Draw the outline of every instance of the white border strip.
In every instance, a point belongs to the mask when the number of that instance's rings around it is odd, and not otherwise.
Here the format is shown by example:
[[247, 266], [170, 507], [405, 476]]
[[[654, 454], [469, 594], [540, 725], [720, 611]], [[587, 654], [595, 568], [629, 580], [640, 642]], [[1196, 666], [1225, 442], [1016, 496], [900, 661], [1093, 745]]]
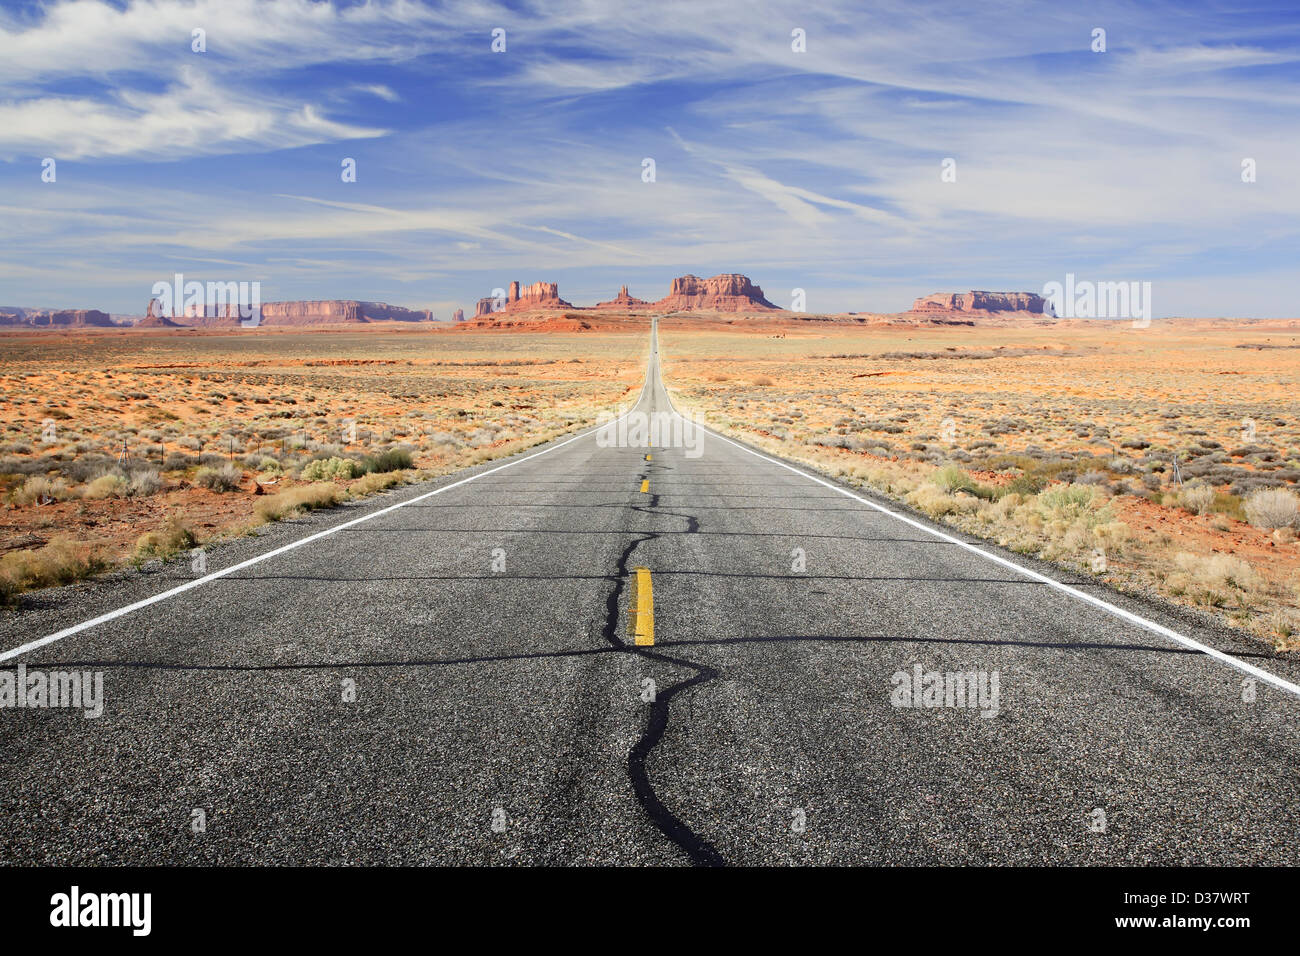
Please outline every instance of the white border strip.
[[[919, 522], [787, 463], [755, 451], [705, 426], [698, 426], [719, 439], [769, 463], [777, 465], [845, 496], [910, 526], [1053, 588], [1072, 597], [1101, 609], [1125, 621], [1152, 632], [1180, 645], [1200, 652], [1299, 698], [1300, 686], [1210, 646], [1197, 641], [1173, 630], [1036, 571]], [[675, 414], [681, 417], [674, 407], [665, 384], [663, 389]]]
[[[338, 532], [469, 483], [480, 478], [540, 457], [595, 433], [608, 425], [600, 425], [528, 456], [507, 462], [409, 499], [328, 528], [223, 569], [193, 580], [168, 590], [4, 652], [0, 653], [1, 663], [162, 601]], [[618, 420], [626, 416], [639, 405], [646, 388], [647, 379], [636, 402]]]

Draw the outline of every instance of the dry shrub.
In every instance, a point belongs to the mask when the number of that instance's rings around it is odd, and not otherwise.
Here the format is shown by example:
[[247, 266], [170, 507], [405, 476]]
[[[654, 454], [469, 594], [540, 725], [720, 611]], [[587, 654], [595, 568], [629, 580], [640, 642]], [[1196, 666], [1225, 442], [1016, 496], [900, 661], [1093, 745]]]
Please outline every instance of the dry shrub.
[[230, 463], [226, 463], [219, 467], [201, 467], [196, 474], [196, 482], [201, 486], [217, 492], [228, 492], [238, 488], [243, 476], [241, 469]]
[[1207, 514], [1212, 510], [1215, 503], [1215, 491], [1211, 486], [1204, 484], [1196, 484], [1184, 488], [1178, 496], [1178, 500], [1182, 507], [1199, 515]]
[[22, 486], [13, 492], [12, 499], [18, 505], [30, 505], [47, 499], [59, 501], [70, 499], [73, 495], [64, 479], [60, 478], [51, 479], [44, 476], [30, 476], [25, 481]]
[[776, 382], [768, 376], [764, 375], [758, 375], [752, 381], [755, 386], [773, 386]]
[[1248, 522], [1257, 527], [1272, 529], [1296, 526], [1300, 517], [1300, 498], [1293, 491], [1283, 488], [1272, 488], [1254, 491], [1245, 499], [1244, 508]]
[[134, 472], [129, 481], [128, 493], [132, 496], [150, 496], [157, 493], [162, 488], [162, 481], [157, 470], [150, 469]]
[[1178, 570], [1168, 576], [1167, 582], [1175, 594], [1188, 596], [1195, 604], [1220, 608], [1231, 600], [1241, 606], [1247, 606], [1261, 583], [1260, 577], [1246, 561], [1230, 555], [1222, 554], [1202, 556], [1181, 552], [1175, 556], [1175, 564]]
[[302, 480], [315, 482], [339, 479], [349, 479], [357, 477], [363, 473], [362, 464], [354, 460], [337, 457], [332, 457], [327, 459], [320, 459], [309, 462], [302, 469], [301, 474]]
[[331, 482], [322, 482], [287, 490], [274, 495], [265, 497], [258, 501], [255, 510], [259, 519], [264, 522], [277, 521], [304, 510], [333, 507], [339, 504], [343, 498], [343, 490]]

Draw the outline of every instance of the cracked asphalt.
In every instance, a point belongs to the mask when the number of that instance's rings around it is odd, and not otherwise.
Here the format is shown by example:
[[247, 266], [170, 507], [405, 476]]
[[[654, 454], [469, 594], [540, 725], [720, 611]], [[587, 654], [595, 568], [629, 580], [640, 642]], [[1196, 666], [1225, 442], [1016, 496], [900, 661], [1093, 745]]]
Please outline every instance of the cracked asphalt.
[[[362, 516], [374, 517], [21, 655], [6, 668], [103, 670], [106, 708], [98, 720], [56, 710], [0, 710], [0, 862], [50, 864], [1300, 864], [1300, 699], [1261, 682], [1248, 701], [1241, 672], [875, 510], [708, 433], [699, 447], [607, 447], [592, 433], [339, 509], [294, 520], [209, 552], [210, 573]], [[195, 579], [187, 561], [39, 594], [0, 618], [0, 650], [8, 650]], [[1300, 668], [1252, 643], [1056, 570], [1051, 575], [1294, 682]], [[895, 707], [895, 674], [922, 672], [997, 674], [998, 707]], [[637, 649], [627, 635], [628, 575], [638, 566], [653, 573], [656, 645]], [[672, 414], [653, 343], [638, 412]]]

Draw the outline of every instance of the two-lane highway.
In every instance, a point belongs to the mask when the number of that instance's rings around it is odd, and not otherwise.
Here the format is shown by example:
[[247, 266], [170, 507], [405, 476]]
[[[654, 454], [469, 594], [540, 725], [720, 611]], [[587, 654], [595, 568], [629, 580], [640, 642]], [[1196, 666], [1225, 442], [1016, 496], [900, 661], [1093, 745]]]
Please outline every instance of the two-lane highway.
[[[1022, 562], [985, 545], [973, 550], [709, 432], [698, 447], [624, 447], [591, 433], [331, 514], [316, 514], [212, 552], [202, 580], [182, 561], [162, 573], [35, 596], [29, 609], [4, 617], [2, 652], [71, 631], [3, 662], [7, 668], [103, 670], [105, 703], [101, 718], [43, 709], [0, 710], [0, 861], [47, 863], [1300, 863], [1300, 699], [1239, 669], [1234, 660], [1294, 683], [1297, 668], [1082, 582], [1079, 589], [1230, 655], [1221, 661], [1018, 570]], [[645, 387], [633, 414], [675, 416], [661, 378], [653, 333]], [[634, 643], [637, 568], [653, 587], [653, 646]], [[973, 700], [930, 696], [930, 675], [972, 675]]]

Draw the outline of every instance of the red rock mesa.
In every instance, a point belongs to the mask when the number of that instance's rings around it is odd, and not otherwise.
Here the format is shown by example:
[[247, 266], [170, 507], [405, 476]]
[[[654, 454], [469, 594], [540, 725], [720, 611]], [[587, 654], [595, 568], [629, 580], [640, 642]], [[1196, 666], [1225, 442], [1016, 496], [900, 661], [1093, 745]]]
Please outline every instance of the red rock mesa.
[[694, 309], [733, 312], [764, 310], [774, 310], [779, 308], [764, 298], [761, 288], [755, 285], [746, 276], [738, 274], [720, 274], [707, 279], [689, 275], [673, 279], [669, 296], [653, 304], [655, 308], [671, 311], [690, 310]]
[[[388, 321], [414, 322], [434, 320], [432, 311], [412, 310], [383, 303], [348, 300], [267, 302], [261, 305], [261, 325], [294, 326], [362, 323]], [[157, 300], [150, 300], [146, 318], [140, 323], [140, 327], [158, 327], [168, 325], [191, 327], [226, 327], [239, 325], [240, 319], [237, 306], [227, 303], [222, 309], [211, 305], [200, 310], [197, 306], [188, 307], [182, 316], [167, 317], [158, 314]]]
[[554, 282], [537, 282], [523, 288], [517, 280], [510, 282], [505, 302], [502, 308], [496, 308], [493, 298], [489, 297], [478, 300], [475, 313], [475, 318], [499, 312], [516, 312], [536, 309], [559, 308], [573, 308], [571, 304], [561, 299], [558, 294], [558, 284]]
[[911, 312], [970, 312], [974, 311], [997, 312], [1003, 311], [1043, 313], [1045, 301], [1041, 295], [1027, 292], [993, 292], [975, 290], [965, 293], [936, 293], [919, 298], [914, 301]]

